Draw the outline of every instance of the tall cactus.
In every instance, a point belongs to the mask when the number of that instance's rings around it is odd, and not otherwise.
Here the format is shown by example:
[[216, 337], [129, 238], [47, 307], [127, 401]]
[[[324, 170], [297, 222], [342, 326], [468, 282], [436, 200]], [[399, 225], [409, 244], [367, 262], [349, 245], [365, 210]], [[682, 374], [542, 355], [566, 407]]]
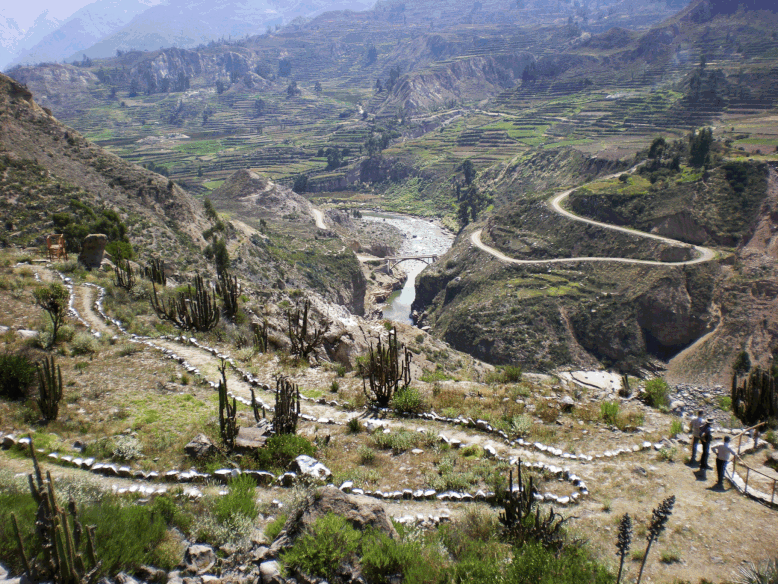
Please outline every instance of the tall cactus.
[[195, 279], [195, 290], [189, 285], [186, 292], [180, 293], [167, 303], [158, 297], [155, 285], [152, 286], [153, 292], [151, 303], [158, 317], [172, 322], [178, 327], [184, 330], [195, 330], [203, 332], [211, 329], [218, 323], [220, 314], [215, 294], [208, 291], [201, 276], [197, 275]]
[[234, 322], [239, 310], [239, 298], [241, 293], [241, 289], [236, 276], [231, 276], [225, 271], [220, 274], [216, 284], [216, 289], [218, 293], [222, 298], [223, 305], [226, 316], [230, 321]]
[[234, 447], [238, 432], [236, 400], [234, 397], [231, 405], [227, 393], [226, 367], [226, 363], [223, 359], [219, 367], [222, 378], [219, 383], [218, 389], [219, 399], [219, 416], [220, 432], [222, 441], [227, 449], [231, 451]]
[[[370, 403], [382, 407], [388, 407], [394, 394], [400, 386], [407, 387], [410, 383], [410, 364], [412, 356], [408, 349], [400, 344], [397, 339], [396, 327], [391, 330], [385, 346], [379, 336], [375, 349], [371, 342], [366, 374], [363, 378], [363, 390]], [[369, 382], [369, 391], [366, 383]]]
[[554, 512], [552, 507], [547, 517], [541, 515], [541, 509], [535, 496], [537, 492], [533, 484], [533, 479], [531, 475], [526, 484], [522, 481], [521, 464], [519, 459], [517, 473], [517, 489], [513, 489], [513, 470], [510, 471], [509, 488], [503, 501], [503, 511], [500, 512], [499, 519], [503, 526], [506, 534], [513, 542], [520, 545], [528, 541], [537, 541], [547, 549], [560, 551], [564, 543], [564, 535], [560, 529], [567, 520]]
[[66, 511], [59, 507], [50, 474], [48, 471], [44, 482], [32, 440], [30, 438], [30, 449], [35, 473], [28, 476], [28, 480], [32, 497], [38, 505], [36, 520], [36, 533], [40, 540], [43, 553], [41, 558], [29, 558], [24, 547], [16, 516], [11, 515], [20, 555], [27, 575], [32, 581], [53, 580], [58, 584], [91, 584], [96, 580], [101, 564], [96, 557], [94, 543], [94, 527], [88, 527], [86, 531], [86, 543], [82, 543], [83, 528], [78, 519], [75, 502], [71, 499]]
[[121, 260], [120, 258], [114, 268], [116, 280], [116, 285], [128, 291], [134, 286], [137, 280], [132, 268], [132, 266], [129, 260]]
[[57, 419], [59, 406], [63, 393], [63, 387], [61, 370], [59, 365], [55, 367], [54, 356], [49, 357], [45, 357], [42, 366], [40, 363], [36, 364], [38, 375], [39, 395], [37, 403], [44, 419], [48, 421], [53, 421]]
[[144, 271], [146, 277], [152, 282], [166, 287], [165, 262], [160, 258], [152, 258]]
[[735, 415], [745, 424], [750, 426], [762, 421], [778, 417], [778, 392], [775, 378], [767, 371], [754, 367], [747, 376], [741, 377], [736, 372], [733, 376], [731, 390], [732, 408]]
[[267, 319], [264, 319], [262, 324], [256, 323], [256, 322], [252, 324], [253, 332], [253, 342], [255, 349], [263, 353], [268, 352], [268, 323]]
[[276, 381], [275, 404], [275, 411], [273, 423], [273, 431], [277, 434], [295, 434], [297, 429], [297, 424], [300, 413], [300, 394], [298, 386], [285, 377], [279, 376]]
[[287, 311], [288, 333], [292, 347], [291, 354], [301, 358], [307, 358], [317, 347], [323, 343], [324, 336], [329, 329], [330, 325], [329, 321], [319, 319], [318, 322], [314, 323], [310, 311], [311, 304], [309, 299], [305, 299], [302, 304], [298, 303], [294, 311]]

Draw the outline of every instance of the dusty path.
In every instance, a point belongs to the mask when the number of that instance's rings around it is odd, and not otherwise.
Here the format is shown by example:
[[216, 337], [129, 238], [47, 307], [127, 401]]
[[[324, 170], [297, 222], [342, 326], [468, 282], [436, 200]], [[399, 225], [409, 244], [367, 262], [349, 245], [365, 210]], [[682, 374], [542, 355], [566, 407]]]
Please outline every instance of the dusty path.
[[[612, 262], [639, 265], [662, 266], [672, 266], [689, 265], [706, 262], [716, 259], [717, 255], [715, 250], [701, 246], [694, 246], [669, 238], [628, 228], [604, 223], [576, 215], [563, 208], [562, 204], [579, 186], [559, 193], [549, 200], [549, 204], [554, 211], [571, 220], [631, 235], [662, 242], [673, 246], [689, 248], [695, 251], [698, 256], [690, 260], [675, 262], [664, 262], [652, 260], [642, 260], [629, 258], [609, 257], [580, 257], [526, 260], [512, 258], [483, 243], [481, 239], [482, 229], [477, 230], [471, 234], [471, 243], [478, 248], [507, 263], [526, 265], [540, 265], [575, 262]], [[623, 173], [616, 173], [598, 180], [607, 180], [615, 178]]]

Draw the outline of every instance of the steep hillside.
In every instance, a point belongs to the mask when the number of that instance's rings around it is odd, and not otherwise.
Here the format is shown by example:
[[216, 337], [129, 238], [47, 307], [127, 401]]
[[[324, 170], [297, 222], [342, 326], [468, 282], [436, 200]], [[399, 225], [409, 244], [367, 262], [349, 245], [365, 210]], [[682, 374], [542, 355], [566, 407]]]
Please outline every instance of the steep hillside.
[[[40, 244], [44, 235], [52, 230], [52, 212], [67, 212], [73, 199], [98, 209], [104, 207], [118, 212], [128, 227], [127, 234], [131, 243], [139, 249], [196, 263], [198, 254], [191, 253], [204, 243], [200, 231], [205, 224], [200, 205], [178, 186], [164, 177], [128, 163], [90, 143], [77, 132], [61, 124], [47, 111], [36, 104], [28, 90], [13, 80], [0, 75], [0, 155], [3, 165], [2, 182], [2, 200], [6, 241], [19, 244]], [[68, 242], [76, 248], [81, 242]]]

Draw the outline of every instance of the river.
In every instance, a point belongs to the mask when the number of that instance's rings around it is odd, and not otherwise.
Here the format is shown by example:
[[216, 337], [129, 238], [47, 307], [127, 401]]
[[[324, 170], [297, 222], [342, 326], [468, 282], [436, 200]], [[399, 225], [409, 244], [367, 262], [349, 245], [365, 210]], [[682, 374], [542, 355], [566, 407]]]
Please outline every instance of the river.
[[[451, 246], [455, 236], [444, 228], [430, 220], [412, 216], [392, 213], [363, 212], [363, 220], [367, 221], [384, 222], [397, 228], [403, 236], [403, 241], [398, 252], [398, 256], [443, 255]], [[393, 293], [388, 299], [383, 314], [384, 318], [391, 320], [410, 324], [411, 306], [415, 298], [415, 283], [416, 277], [428, 265], [424, 261], [404, 261], [393, 269], [401, 269], [407, 274], [408, 278], [403, 288], [399, 291]]]

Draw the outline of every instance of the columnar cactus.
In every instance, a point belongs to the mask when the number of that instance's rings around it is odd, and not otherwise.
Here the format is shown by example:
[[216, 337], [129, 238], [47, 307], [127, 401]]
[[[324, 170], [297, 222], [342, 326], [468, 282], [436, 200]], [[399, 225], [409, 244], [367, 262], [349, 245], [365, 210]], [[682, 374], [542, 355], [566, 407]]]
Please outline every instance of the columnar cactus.
[[184, 330], [195, 330], [203, 332], [212, 329], [219, 321], [220, 311], [217, 304], [215, 294], [209, 291], [204, 284], [202, 277], [198, 275], [195, 279], [195, 288], [188, 286], [187, 291], [179, 294], [167, 303], [158, 297], [155, 285], [152, 286], [153, 292], [151, 303], [158, 317], [172, 322], [178, 327]]
[[59, 364], [55, 367], [54, 356], [43, 359], [43, 364], [37, 363], [37, 367], [39, 386], [39, 395], [37, 403], [44, 419], [48, 421], [52, 421], [57, 420], [59, 404], [62, 398], [63, 392], [63, 387], [61, 371]]
[[226, 363], [223, 359], [219, 368], [222, 378], [219, 383], [218, 389], [219, 401], [219, 415], [220, 433], [222, 441], [227, 449], [231, 451], [234, 447], [236, 438], [238, 433], [236, 399], [233, 398], [231, 405], [227, 394]]
[[28, 480], [32, 497], [38, 505], [36, 520], [36, 533], [41, 540], [42, 558], [30, 558], [26, 553], [16, 517], [12, 514], [12, 522], [21, 558], [28, 578], [34, 581], [52, 580], [59, 584], [91, 584], [96, 580], [101, 564], [96, 558], [94, 543], [94, 527], [87, 528], [85, 545], [81, 545], [84, 530], [78, 519], [75, 502], [71, 499], [66, 511], [59, 507], [50, 474], [48, 471], [44, 482], [37, 459], [32, 440], [30, 438], [30, 449], [35, 473], [28, 476]]
[[300, 394], [298, 386], [285, 377], [279, 376], [276, 382], [275, 405], [275, 411], [273, 423], [273, 431], [277, 434], [295, 434], [300, 413]]
[[407, 387], [410, 383], [410, 364], [412, 356], [408, 349], [400, 345], [397, 339], [396, 327], [390, 333], [385, 346], [379, 336], [376, 348], [371, 343], [365, 375], [363, 379], [363, 390], [367, 398], [371, 403], [380, 407], [388, 407], [394, 394], [400, 386]]

